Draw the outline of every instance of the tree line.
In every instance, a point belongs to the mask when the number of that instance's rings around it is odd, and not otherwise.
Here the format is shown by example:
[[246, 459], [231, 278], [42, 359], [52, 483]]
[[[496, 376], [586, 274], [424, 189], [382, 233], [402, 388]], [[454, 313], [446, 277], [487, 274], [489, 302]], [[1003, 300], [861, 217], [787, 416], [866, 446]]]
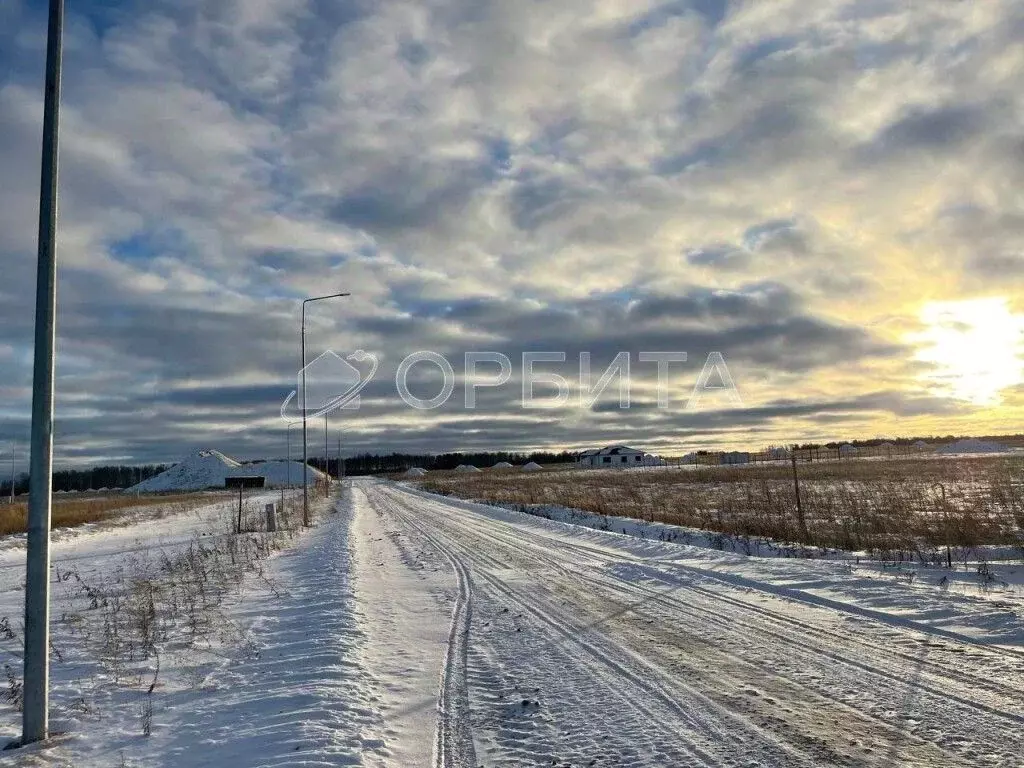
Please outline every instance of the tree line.
[[[503, 461], [518, 465], [532, 461], [542, 465], [547, 464], [570, 463], [576, 461], [576, 454], [568, 451], [557, 452], [537, 451], [526, 453], [495, 451], [487, 452], [428, 454], [391, 453], [387, 454], [363, 453], [342, 459], [344, 474], [349, 476], [401, 472], [413, 467], [419, 467], [429, 470], [444, 470], [453, 469], [461, 464], [469, 464], [482, 468], [488, 467]], [[335, 477], [338, 472], [337, 458], [331, 458], [327, 464], [327, 472]], [[309, 463], [321, 471], [325, 469], [323, 457], [309, 459]]]
[[836, 449], [845, 442], [857, 448], [866, 447], [877, 447], [885, 443], [890, 443], [896, 446], [909, 446], [919, 441], [929, 444], [949, 443], [964, 439], [978, 439], [984, 441], [1011, 441], [1018, 442], [1024, 439], [1024, 435], [1019, 434], [985, 435], [980, 436], [966, 435], [953, 435], [938, 435], [884, 438], [880, 437], [869, 439], [854, 439], [847, 441], [832, 441], [825, 443], [810, 443], [796, 444], [792, 447], [803, 450], [826, 448]]
[[[53, 472], [53, 492], [59, 492], [98, 490], [102, 488], [113, 489], [127, 488], [166, 470], [168, 465], [157, 464], [140, 466], [118, 465], [101, 466], [84, 469], [61, 469]], [[16, 477], [14, 483], [16, 495], [29, 492], [29, 473], [22, 473]], [[0, 498], [10, 495], [11, 482], [9, 477], [0, 482]]]

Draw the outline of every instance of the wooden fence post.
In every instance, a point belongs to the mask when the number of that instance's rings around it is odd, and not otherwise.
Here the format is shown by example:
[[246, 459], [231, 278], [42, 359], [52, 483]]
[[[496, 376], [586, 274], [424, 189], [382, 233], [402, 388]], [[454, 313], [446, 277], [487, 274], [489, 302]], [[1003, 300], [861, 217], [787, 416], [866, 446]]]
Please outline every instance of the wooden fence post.
[[792, 464], [792, 471], [794, 484], [797, 515], [802, 539], [803, 543], [807, 543], [807, 532], [805, 520], [802, 507], [797, 469], [797, 461], [795, 452], [791, 454]]

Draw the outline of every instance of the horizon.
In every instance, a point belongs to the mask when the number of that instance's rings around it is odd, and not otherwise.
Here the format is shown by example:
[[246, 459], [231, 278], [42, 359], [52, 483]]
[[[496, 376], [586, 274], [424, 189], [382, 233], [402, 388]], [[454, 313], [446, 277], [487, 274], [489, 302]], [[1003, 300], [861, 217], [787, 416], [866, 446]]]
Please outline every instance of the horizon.
[[[930, 6], [829, 0], [813, 10], [794, 0], [526, 6], [343, 2], [189, 3], [83, 0], [67, 7], [61, 131], [55, 468], [165, 463], [210, 445], [232, 457], [285, 457], [284, 400], [298, 385], [301, 300], [335, 290], [353, 295], [307, 309], [307, 364], [331, 350], [344, 360], [361, 350], [375, 364], [355, 407], [329, 413], [331, 446], [342, 431], [343, 453], [516, 452], [625, 443], [656, 453], [928, 435], [998, 436], [1024, 421], [1024, 217], [1016, 190], [1024, 179], [1016, 33], [1024, 18], [1014, 2]], [[15, 0], [0, 6], [0, 162], [7, 171], [0, 199], [0, 477], [6, 477], [13, 441], [18, 473], [27, 471], [46, 4]], [[412, 408], [396, 389], [402, 361], [426, 349], [450, 363], [454, 394], [435, 409]], [[450, 379], [428, 362], [406, 372], [413, 400], [433, 399]], [[596, 380], [628, 354], [628, 409], [615, 376], [590, 400], [580, 374], [584, 354]], [[538, 402], [527, 408], [525, 354], [554, 352], [566, 358], [537, 365]], [[686, 353], [662, 373], [644, 354]], [[311, 456], [323, 445], [323, 422], [309, 423]], [[491, 353], [473, 374], [465, 364], [472, 353]], [[724, 362], [701, 382], [713, 354]]]
[[[690, 454], [710, 454], [736, 452], [758, 455], [777, 448], [835, 447], [846, 444], [858, 447], [888, 442], [898, 445], [922, 441], [940, 447], [963, 441], [996, 442], [1011, 452], [1024, 448], [1010, 443], [1024, 442], [1024, 433], [996, 433], [992, 434], [967, 434], [876, 436], [869, 438], [839, 439], [816, 442], [798, 441], [782, 444], [771, 444], [756, 446], [730, 445], [713, 448], [691, 447], [657, 454], [663, 458], [677, 459]], [[444, 451], [421, 453], [409, 453], [401, 451], [378, 453], [370, 451], [342, 454], [345, 461], [368, 457], [385, 459], [397, 454], [416, 459], [455, 456], [485, 456], [489, 457], [508, 456], [523, 459], [535, 459], [539, 454], [574, 455], [592, 449], [604, 448], [616, 444], [612, 443], [607, 445], [569, 448], [543, 448], [512, 450], [498, 448], [469, 451]], [[69, 466], [54, 466], [54, 475], [64, 472], [84, 472], [115, 468], [159, 468], [163, 471], [206, 452], [214, 452], [243, 465], [266, 462], [286, 462], [289, 458], [272, 454], [260, 456], [242, 456], [208, 447], [193, 449], [175, 458], [151, 462], [147, 464], [93, 464]], [[323, 462], [323, 455], [313, 452], [309, 457], [310, 464], [316, 466]], [[30, 474], [26, 471], [17, 473], [17, 484], [24, 483]], [[0, 489], [9, 488], [9, 476], [0, 477]], [[291, 462], [301, 464], [301, 457], [292, 457]]]

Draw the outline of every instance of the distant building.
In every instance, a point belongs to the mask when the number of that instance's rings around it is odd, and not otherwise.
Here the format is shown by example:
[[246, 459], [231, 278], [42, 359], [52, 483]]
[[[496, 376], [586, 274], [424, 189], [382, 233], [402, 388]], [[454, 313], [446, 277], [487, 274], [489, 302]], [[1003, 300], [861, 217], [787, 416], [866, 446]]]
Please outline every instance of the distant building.
[[586, 467], [609, 467], [640, 466], [650, 463], [657, 459], [641, 450], [619, 445], [615, 445], [597, 449], [587, 450], [580, 454], [578, 465]]
[[750, 462], [750, 453], [746, 452], [732, 451], [720, 453], [720, 463], [724, 465], [735, 465], [746, 464]]

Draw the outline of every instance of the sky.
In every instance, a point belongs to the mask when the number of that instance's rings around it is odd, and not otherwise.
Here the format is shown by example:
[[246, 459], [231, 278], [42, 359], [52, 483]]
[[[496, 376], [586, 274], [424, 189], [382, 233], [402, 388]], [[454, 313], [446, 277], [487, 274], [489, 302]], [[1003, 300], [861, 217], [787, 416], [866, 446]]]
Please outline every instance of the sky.
[[[1024, 408], [1024, 46], [1024, 6], [1012, 0], [819, 0], [565, 0], [502, 2], [487, 0], [67, 0], [60, 158], [59, 288], [55, 464], [173, 461], [205, 447], [248, 458], [285, 455], [287, 431], [281, 403], [299, 385], [301, 299], [343, 291], [352, 295], [307, 305], [307, 363], [330, 349], [342, 358], [362, 349], [362, 375], [378, 362], [354, 406], [328, 414], [348, 452], [569, 448], [625, 443], [661, 453], [835, 439], [1019, 432]], [[0, 0], [0, 459], [28, 443], [46, 18], [42, 0]], [[427, 349], [452, 363], [452, 396], [434, 409], [411, 408], [398, 394], [395, 375], [406, 356]], [[589, 356], [593, 384], [622, 352], [630, 356], [629, 408], [622, 408], [617, 377], [598, 393], [580, 385], [580, 358]], [[493, 362], [466, 376], [467, 352], [500, 352], [510, 363], [505, 384], [475, 388], [475, 409], [465, 407], [466, 381], [494, 385], [501, 368]], [[408, 390], [423, 401], [442, 393], [441, 368], [427, 361], [408, 369]], [[534, 407], [523, 407], [524, 352], [563, 352], [566, 361], [535, 364]], [[664, 371], [659, 404], [659, 369], [643, 352], [686, 352]], [[546, 373], [568, 381], [568, 397], [542, 382]], [[720, 353], [734, 390], [719, 365], [701, 376], [711, 353]]]

